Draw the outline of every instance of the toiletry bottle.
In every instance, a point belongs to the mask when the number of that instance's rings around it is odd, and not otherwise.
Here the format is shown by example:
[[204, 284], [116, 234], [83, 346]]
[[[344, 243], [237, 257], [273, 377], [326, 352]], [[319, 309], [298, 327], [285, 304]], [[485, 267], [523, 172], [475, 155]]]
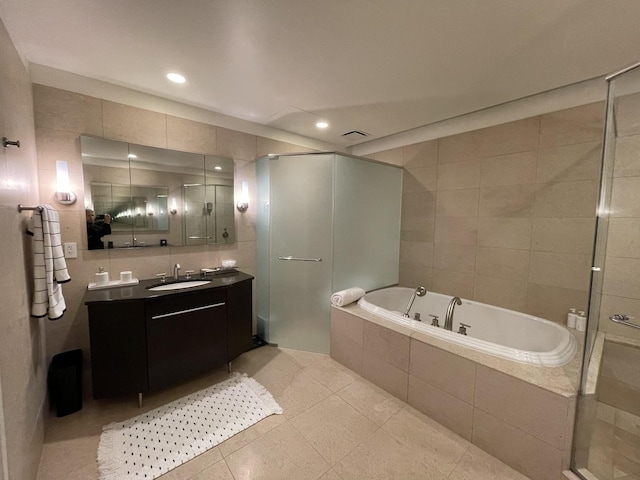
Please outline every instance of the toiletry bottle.
[[576, 319], [576, 330], [582, 332], [586, 331], [586, 318], [585, 313], [584, 311], [580, 311], [578, 312], [578, 316]]
[[567, 317], [567, 327], [570, 328], [576, 328], [577, 310], [574, 308], [570, 308]]

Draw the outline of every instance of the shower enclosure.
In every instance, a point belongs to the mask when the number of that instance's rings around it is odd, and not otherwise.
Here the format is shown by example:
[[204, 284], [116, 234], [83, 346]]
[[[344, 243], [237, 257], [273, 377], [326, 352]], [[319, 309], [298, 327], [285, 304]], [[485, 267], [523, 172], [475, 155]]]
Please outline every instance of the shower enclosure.
[[640, 479], [640, 92], [640, 63], [608, 77], [607, 107], [596, 231], [587, 329], [581, 386], [575, 426], [572, 469], [585, 480]]
[[330, 327], [330, 297], [332, 292], [356, 286], [369, 290], [396, 284], [398, 280], [402, 179], [402, 169], [365, 159], [334, 153], [314, 153], [310, 154], [270, 155], [257, 160], [257, 298], [258, 334], [269, 342], [285, 347], [328, 354]]

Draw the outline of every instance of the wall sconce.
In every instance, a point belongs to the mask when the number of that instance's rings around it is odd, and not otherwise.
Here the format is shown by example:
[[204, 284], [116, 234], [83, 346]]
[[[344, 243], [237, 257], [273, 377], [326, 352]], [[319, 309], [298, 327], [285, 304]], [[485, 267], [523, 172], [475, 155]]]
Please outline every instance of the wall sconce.
[[63, 205], [70, 205], [76, 202], [76, 195], [71, 191], [71, 187], [69, 179], [68, 166], [66, 161], [58, 160], [56, 162], [56, 176], [57, 186], [55, 194], [55, 198], [57, 202]]
[[171, 201], [171, 204], [170, 213], [173, 215], [177, 214], [177, 204], [176, 199], [174, 196]]
[[236, 206], [239, 212], [244, 212], [248, 209], [249, 205], [249, 201], [248, 182], [243, 180], [241, 186], [242, 187], [241, 194]]

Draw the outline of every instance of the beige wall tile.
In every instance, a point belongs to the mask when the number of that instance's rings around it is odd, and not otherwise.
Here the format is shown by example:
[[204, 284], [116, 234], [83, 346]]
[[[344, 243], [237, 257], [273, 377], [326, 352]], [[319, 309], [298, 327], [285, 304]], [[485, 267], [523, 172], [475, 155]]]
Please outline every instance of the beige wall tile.
[[216, 127], [217, 132], [216, 136], [217, 140], [217, 153], [221, 156], [241, 160], [254, 161], [257, 156], [257, 136], [220, 127]]
[[450, 295], [454, 295], [468, 299], [473, 298], [474, 280], [474, 275], [469, 273], [463, 273], [446, 270], [433, 269], [432, 288], [435, 292]]
[[364, 322], [364, 356], [375, 356], [380, 360], [390, 364], [406, 372], [409, 367], [409, 356], [410, 338], [401, 334], [369, 322]]
[[479, 409], [539, 439], [560, 450], [564, 448], [568, 403], [568, 399], [492, 369], [479, 365], [477, 369], [474, 406]]
[[209, 154], [213, 155], [217, 153], [216, 138], [216, 127], [212, 125], [167, 115], [167, 148], [174, 150], [204, 154]]
[[437, 187], [438, 191], [447, 190], [455, 190], [475, 188], [479, 187], [480, 181], [480, 160], [471, 160], [467, 161], [442, 164], [437, 167]]
[[432, 287], [432, 277], [433, 275], [431, 267], [420, 267], [412, 264], [400, 263], [399, 270], [399, 285], [402, 286], [414, 287], [418, 285], [424, 286], [429, 291]]
[[605, 106], [603, 101], [547, 114], [541, 117], [540, 130], [540, 148], [545, 148], [563, 145], [568, 145], [601, 140], [604, 126]]
[[473, 299], [479, 302], [504, 308], [516, 311], [522, 311], [526, 308], [527, 288], [527, 284], [526, 280], [517, 280], [476, 275], [475, 279]]
[[535, 182], [536, 174], [536, 160], [537, 156], [535, 151], [525, 152], [502, 156], [485, 158], [481, 160], [480, 178], [480, 186], [487, 187], [507, 186], [512, 185], [531, 184]]
[[102, 102], [104, 136], [111, 139], [151, 146], [167, 148], [167, 116], [163, 114], [104, 100]]
[[640, 264], [640, 259], [611, 257], [607, 257], [604, 269], [604, 277], [603, 292], [607, 294], [637, 299], [640, 299], [640, 275], [638, 275]]
[[533, 218], [533, 236], [531, 248], [534, 250], [583, 254], [588, 255], [592, 253], [595, 230], [595, 218]]
[[436, 191], [437, 173], [438, 167], [435, 165], [417, 168], [407, 169], [403, 170], [403, 185], [402, 187], [403, 193], [409, 193], [429, 191], [431, 192]]
[[480, 217], [478, 223], [478, 246], [517, 249], [529, 249], [531, 245], [532, 231], [532, 220], [529, 218], [505, 217]]
[[473, 403], [474, 390], [476, 371], [476, 364], [471, 361], [416, 340], [412, 338], [411, 342], [410, 365], [409, 374], [440, 389], [469, 404]]
[[612, 321], [608, 318], [616, 313], [626, 314], [632, 317], [634, 317], [632, 321], [637, 323], [640, 318], [640, 299], [634, 299], [605, 294], [602, 294], [600, 313], [599, 330], [603, 331], [607, 333], [633, 339], [640, 340], [640, 330], [630, 328]]
[[257, 149], [256, 158], [258, 158], [273, 153], [277, 154], [294, 153], [310, 152], [315, 150], [305, 147], [262, 137], [257, 137]]
[[388, 363], [382, 360], [378, 357], [377, 353], [364, 348], [363, 355], [363, 371], [362, 376], [373, 383], [401, 400], [406, 402], [408, 389], [408, 374], [407, 372]]
[[420, 192], [418, 193], [411, 193], [403, 194], [402, 199], [402, 218], [409, 217], [432, 217], [435, 215], [436, 203], [436, 195], [432, 192]]
[[363, 366], [363, 347], [364, 327], [362, 319], [332, 307], [331, 312], [330, 353], [331, 358], [332, 358], [358, 374], [362, 376]]
[[476, 260], [475, 273], [479, 275], [516, 280], [527, 280], [529, 272], [530, 252], [526, 250], [516, 250], [500, 248], [496, 248], [478, 247], [476, 251]]
[[640, 218], [609, 218], [609, 227], [607, 239], [607, 255], [615, 257], [623, 257], [640, 258]]
[[558, 480], [562, 475], [563, 452], [476, 408], [474, 412], [474, 418], [472, 442], [482, 449], [533, 480]]
[[462, 161], [468, 159], [495, 156], [534, 150], [538, 146], [539, 124], [539, 117], [533, 117], [496, 126], [439, 139], [439, 163], [446, 163]]
[[494, 480], [498, 479], [521, 480], [527, 480], [527, 477], [517, 472], [505, 464], [473, 445], [472, 444], [448, 480]]
[[580, 255], [564, 253], [544, 252], [533, 251], [531, 254], [531, 261], [529, 281], [533, 283], [585, 291], [589, 289], [591, 259], [591, 255]]
[[523, 218], [531, 216], [535, 202], [537, 187], [533, 185], [519, 185], [515, 186], [484, 188], [480, 189], [479, 214], [480, 217], [516, 217]]
[[617, 132], [619, 136], [634, 135], [640, 133], [640, 122], [638, 118], [638, 112], [640, 108], [640, 95], [635, 93], [627, 95], [618, 98], [616, 116], [616, 122]]
[[413, 217], [407, 217], [403, 216], [401, 220], [401, 240], [423, 242], [433, 242], [435, 237], [435, 216]]
[[376, 161], [377, 160], [384, 163], [401, 166], [403, 165], [403, 148], [401, 147], [392, 149], [376, 153], [374, 157]]
[[640, 362], [640, 351], [637, 347], [606, 341], [604, 345], [600, 375], [635, 387], [640, 390], [640, 371], [637, 367]]
[[473, 300], [483, 303], [516, 311], [523, 312], [527, 310], [527, 291], [528, 285], [525, 281], [491, 277], [484, 277], [476, 274], [473, 297]]
[[434, 245], [431, 243], [408, 241], [400, 241], [400, 262], [414, 265], [418, 267], [432, 267]]
[[612, 217], [640, 217], [640, 177], [624, 177], [622, 178], [614, 178], [612, 188], [610, 209]]
[[633, 136], [619, 137], [616, 139], [614, 172], [614, 177], [619, 177], [640, 176], [640, 157], [638, 154], [640, 151], [640, 135], [631, 135]]
[[629, 384], [612, 379], [608, 377], [600, 377], [598, 385], [598, 400], [637, 416], [640, 416], [640, 402], [637, 401], [640, 397], [640, 388], [634, 386]]
[[475, 266], [475, 259], [476, 247], [463, 245], [439, 244], [435, 244], [434, 251], [434, 268], [464, 273], [473, 273]]
[[36, 128], [36, 145], [38, 153], [38, 162], [39, 168], [54, 172], [56, 169], [56, 160], [62, 160], [66, 161], [70, 172], [78, 173], [82, 173], [82, 163], [80, 145], [79, 133], [62, 130], [57, 130], [45, 128]]
[[536, 197], [534, 213], [534, 217], [585, 217], [590, 218], [595, 216], [595, 212], [598, 192], [598, 185], [596, 181], [577, 181], [573, 182], [565, 182], [546, 184], [541, 184]]
[[586, 311], [588, 304], [588, 292], [583, 290], [576, 290], [565, 288], [529, 283], [527, 294], [527, 313], [556, 322], [565, 324], [567, 317], [570, 308]]
[[443, 191], [437, 193], [435, 212], [437, 216], [450, 217], [474, 217], [478, 215], [479, 189], [468, 189], [464, 190]]
[[102, 101], [96, 98], [50, 87], [34, 84], [33, 89], [34, 114], [36, 127], [64, 130], [81, 134], [103, 136], [102, 111]]
[[411, 375], [410, 374], [409, 379], [408, 403], [415, 408], [440, 424], [459, 435], [466, 440], [471, 440], [473, 413], [473, 406], [453, 396], [442, 390]]
[[423, 167], [437, 164], [438, 146], [438, 140], [432, 140], [403, 147], [403, 166], [408, 169]]
[[602, 145], [600, 141], [596, 141], [547, 149], [541, 149], [538, 155], [537, 178], [537, 182], [542, 183], [598, 179], [600, 172]]
[[435, 221], [435, 242], [441, 244], [445, 244], [468, 245], [475, 246], [477, 242], [478, 219], [475, 217], [438, 217]]

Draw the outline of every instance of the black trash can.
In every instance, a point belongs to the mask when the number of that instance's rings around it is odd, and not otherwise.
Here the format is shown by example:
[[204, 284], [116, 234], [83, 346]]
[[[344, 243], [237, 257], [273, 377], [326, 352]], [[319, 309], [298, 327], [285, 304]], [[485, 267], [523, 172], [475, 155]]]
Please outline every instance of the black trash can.
[[76, 412], [82, 408], [82, 350], [78, 349], [55, 355], [52, 359], [48, 373], [48, 381], [49, 395], [51, 407], [55, 408], [58, 418]]

